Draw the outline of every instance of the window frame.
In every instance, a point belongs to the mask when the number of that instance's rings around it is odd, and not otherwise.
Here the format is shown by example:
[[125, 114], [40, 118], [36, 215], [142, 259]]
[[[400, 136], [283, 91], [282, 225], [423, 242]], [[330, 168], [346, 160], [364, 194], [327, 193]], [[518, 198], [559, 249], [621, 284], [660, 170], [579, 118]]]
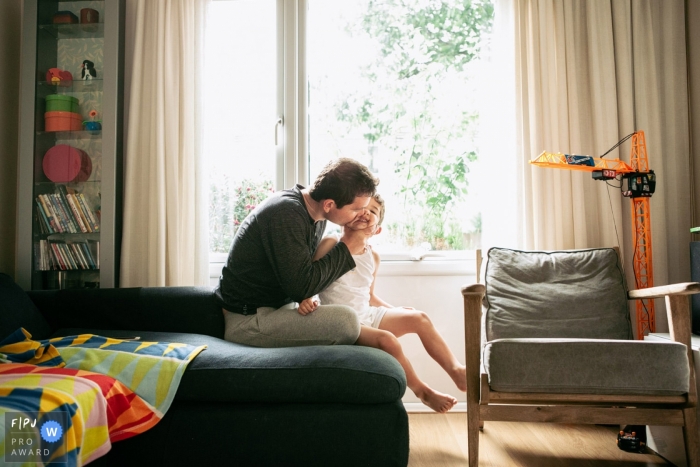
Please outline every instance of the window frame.
[[278, 115], [282, 122], [281, 127], [283, 144], [278, 147], [278, 174], [276, 188], [291, 187], [297, 184], [308, 185], [310, 178], [308, 165], [308, 113], [307, 109], [308, 95], [306, 59], [306, 30], [308, 5], [307, 0], [277, 0], [278, 86]]
[[[299, 184], [307, 187], [310, 182], [308, 145], [308, 78], [306, 62], [307, 46], [308, 0], [277, 0], [276, 16], [277, 46], [277, 120], [273, 122], [275, 135], [277, 141], [275, 190], [287, 188]], [[440, 268], [436, 268], [435, 263], [443, 262], [468, 261], [475, 257], [475, 250], [436, 251], [418, 259], [415, 251], [394, 251], [383, 254], [383, 261], [403, 263], [402, 271], [416, 271], [412, 274], [419, 275], [424, 268], [416, 265], [425, 261], [434, 264], [429, 268], [439, 272]], [[210, 275], [218, 268], [214, 277], [218, 277], [221, 268], [226, 262], [227, 254], [209, 252]], [[452, 271], [455, 266], [445, 267]], [[235, 0], [216, 0], [220, 1], [237, 1]]]

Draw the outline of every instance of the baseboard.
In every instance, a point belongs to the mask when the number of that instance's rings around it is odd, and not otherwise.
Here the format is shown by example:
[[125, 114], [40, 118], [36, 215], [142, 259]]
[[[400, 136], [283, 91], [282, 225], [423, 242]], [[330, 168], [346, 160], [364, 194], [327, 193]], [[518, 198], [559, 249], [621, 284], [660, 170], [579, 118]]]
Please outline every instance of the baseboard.
[[[435, 413], [434, 411], [424, 404], [419, 402], [404, 402], [404, 407], [408, 413]], [[466, 412], [467, 410], [466, 402], [458, 402], [450, 411], [450, 413], [457, 412]]]

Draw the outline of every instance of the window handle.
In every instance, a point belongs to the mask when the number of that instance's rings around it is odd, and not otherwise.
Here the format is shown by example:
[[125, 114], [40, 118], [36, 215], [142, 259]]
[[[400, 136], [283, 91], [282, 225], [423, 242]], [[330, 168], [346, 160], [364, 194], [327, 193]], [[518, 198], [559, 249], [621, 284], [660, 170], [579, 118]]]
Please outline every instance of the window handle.
[[275, 132], [274, 136], [275, 146], [279, 145], [278, 144], [278, 129], [282, 124], [283, 126], [283, 117], [278, 117], [277, 121], [275, 123], [275, 127], [274, 132]]

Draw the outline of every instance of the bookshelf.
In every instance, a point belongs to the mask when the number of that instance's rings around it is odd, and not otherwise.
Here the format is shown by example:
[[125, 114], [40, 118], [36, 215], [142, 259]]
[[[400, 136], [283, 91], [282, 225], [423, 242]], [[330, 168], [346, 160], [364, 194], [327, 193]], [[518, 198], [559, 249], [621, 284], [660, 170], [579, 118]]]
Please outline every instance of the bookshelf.
[[122, 166], [123, 53], [125, 0], [82, 0], [78, 1], [24, 0], [22, 26], [22, 54], [20, 74], [19, 145], [18, 176], [16, 280], [25, 289], [37, 290], [67, 288], [118, 287], [121, 232]]

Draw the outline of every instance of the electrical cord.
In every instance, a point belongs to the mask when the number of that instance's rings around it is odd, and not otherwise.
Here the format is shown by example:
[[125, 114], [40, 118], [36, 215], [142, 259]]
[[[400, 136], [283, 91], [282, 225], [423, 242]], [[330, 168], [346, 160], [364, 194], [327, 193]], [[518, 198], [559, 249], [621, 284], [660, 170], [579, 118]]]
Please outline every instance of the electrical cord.
[[[622, 191], [622, 187], [623, 185], [622, 180], [619, 180], [620, 184], [619, 186], [614, 185], [612, 184], [607, 180], [605, 180], [606, 185], [607, 185], [614, 188], [619, 189]], [[617, 180], [616, 178], [615, 180]]]
[[[611, 199], [609, 191], [609, 189], [606, 189], [607, 195], [608, 195], [609, 203], [611, 210], [612, 217], [615, 229], [617, 242], [617, 247], [620, 248], [620, 241], [617, 227], [615, 218]], [[623, 274], [624, 272], [624, 265], [623, 267]], [[609, 184], [608, 184], [610, 186], [614, 186]]]

